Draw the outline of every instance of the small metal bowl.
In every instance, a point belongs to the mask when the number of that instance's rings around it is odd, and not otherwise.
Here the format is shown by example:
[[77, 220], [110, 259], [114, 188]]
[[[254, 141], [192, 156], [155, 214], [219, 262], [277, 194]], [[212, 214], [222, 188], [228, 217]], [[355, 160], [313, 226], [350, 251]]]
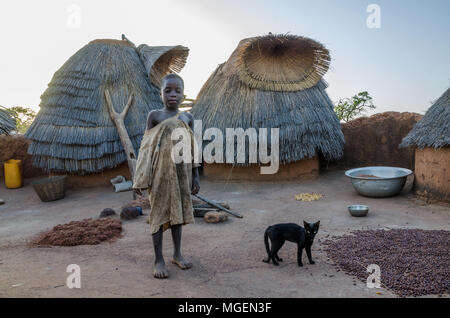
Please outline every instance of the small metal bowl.
[[369, 207], [365, 205], [351, 205], [347, 207], [351, 215], [355, 217], [362, 217], [367, 215], [369, 210]]

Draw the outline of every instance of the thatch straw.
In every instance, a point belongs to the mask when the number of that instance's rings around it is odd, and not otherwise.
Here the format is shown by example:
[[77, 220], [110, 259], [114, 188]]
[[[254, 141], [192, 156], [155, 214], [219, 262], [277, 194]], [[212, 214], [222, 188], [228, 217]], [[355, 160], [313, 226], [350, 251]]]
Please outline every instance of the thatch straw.
[[134, 101], [125, 118], [125, 126], [137, 154], [145, 128], [148, 111], [163, 107], [159, 94], [159, 88], [150, 82], [147, 72], [134, 46], [127, 41], [104, 39], [92, 41], [77, 52], [55, 73], [47, 89], [41, 97], [40, 110], [25, 136], [32, 140], [28, 151], [33, 157], [33, 164], [48, 171], [83, 174], [97, 172], [114, 167], [127, 160], [116, 128], [108, 112], [104, 92], [108, 89], [116, 112], [121, 112], [125, 106], [130, 95], [134, 94]]
[[137, 50], [152, 81], [156, 86], [160, 86], [162, 78], [169, 73], [179, 73], [184, 68], [189, 52], [189, 48], [182, 46], [148, 46], [144, 44], [138, 46]]
[[270, 35], [245, 39], [240, 42], [237, 49], [232, 54], [227, 64], [224, 68], [224, 72], [230, 75], [237, 72], [240, 79], [250, 87], [258, 89], [280, 91], [284, 92], [291, 91], [297, 91], [310, 88], [316, 85], [329, 68], [330, 59], [329, 52], [323, 45], [311, 39], [299, 36], [291, 35]]
[[7, 109], [0, 106], [0, 134], [8, 134], [12, 131], [16, 129], [16, 122]]
[[400, 147], [416, 146], [420, 149], [427, 147], [431, 147], [436, 149], [448, 146], [450, 145], [450, 87], [444, 93], [428, 110], [422, 119], [417, 123], [406, 137], [402, 141]]
[[[214, 127], [219, 128], [225, 137], [225, 128], [269, 128], [280, 128], [280, 162], [285, 164], [314, 156], [318, 150], [323, 154], [326, 159], [337, 159], [343, 156], [344, 137], [341, 130], [339, 121], [333, 110], [333, 104], [325, 91], [326, 83], [312, 73], [325, 69], [321, 62], [317, 67], [311, 66], [310, 77], [301, 72], [298, 82], [293, 81], [294, 73], [288, 72], [284, 78], [279, 74], [280, 70], [287, 70], [286, 65], [290, 63], [297, 66], [306, 65], [310, 60], [302, 61], [303, 55], [295, 53], [302, 47], [307, 52], [313, 51], [317, 46], [315, 41], [295, 36], [270, 36], [243, 40], [227, 62], [218, 67], [203, 86], [192, 108], [192, 113], [196, 119], [203, 119], [203, 129]], [[264, 81], [249, 81], [242, 77], [241, 68], [243, 64], [236, 58], [243, 50], [247, 53], [242, 56], [245, 63], [245, 56], [250, 56], [252, 70], [258, 69], [265, 72]], [[280, 60], [277, 49], [272, 60], [268, 54], [269, 50], [265, 50], [264, 57], [260, 59], [254, 59], [256, 53], [250, 51], [249, 43], [254, 43], [253, 49], [259, 53], [262, 43], [273, 43], [277, 41], [289, 48]], [[302, 87], [308, 86], [317, 81], [311, 88], [293, 90], [295, 86]], [[289, 77], [293, 82], [284, 81]], [[246, 150], [246, 160], [248, 160], [248, 150]], [[256, 61], [262, 61], [261, 66]], [[281, 78], [281, 82], [275, 81]], [[291, 44], [295, 49], [291, 49]]]

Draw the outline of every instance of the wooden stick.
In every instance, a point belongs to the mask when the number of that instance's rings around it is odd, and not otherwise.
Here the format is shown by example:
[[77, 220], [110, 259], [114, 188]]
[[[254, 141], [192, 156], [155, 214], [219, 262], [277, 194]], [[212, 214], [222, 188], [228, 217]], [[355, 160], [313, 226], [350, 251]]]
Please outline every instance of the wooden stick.
[[[206, 203], [202, 203], [204, 204], [193, 204], [193, 207], [196, 208], [212, 208], [216, 209], [216, 208]], [[224, 207], [225, 208], [230, 209], [230, 207], [227, 203], [223, 202], [222, 202], [212, 201]]]
[[131, 94], [126, 105], [124, 109], [120, 115], [120, 119], [121, 118], [124, 120], [133, 100], [134, 96], [135, 95]]
[[243, 216], [235, 212], [229, 210], [214, 202], [207, 199], [203, 198], [200, 196], [196, 194], [193, 194], [194, 196], [203, 201], [221, 210], [239, 218], [243, 218]]
[[217, 208], [212, 207], [206, 208], [194, 207], [194, 210], [203, 211], [217, 211]]
[[123, 147], [125, 151], [132, 180], [134, 179], [134, 174], [136, 166], [136, 156], [134, 148], [130, 139], [124, 123], [125, 118], [128, 111], [132, 103], [133, 99], [133, 94], [131, 94], [128, 100], [127, 104], [124, 109], [120, 114], [115, 111], [113, 105], [108, 89], [104, 92], [110, 116], [114, 123], [116, 127]]

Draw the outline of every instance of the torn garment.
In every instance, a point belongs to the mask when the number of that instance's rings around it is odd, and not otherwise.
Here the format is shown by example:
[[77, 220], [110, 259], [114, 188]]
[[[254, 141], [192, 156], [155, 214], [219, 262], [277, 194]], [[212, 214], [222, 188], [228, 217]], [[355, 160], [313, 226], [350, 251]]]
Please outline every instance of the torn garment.
[[[149, 216], [150, 229], [152, 234], [156, 233], [162, 225], [164, 231], [172, 225], [194, 223], [193, 209], [191, 200], [192, 174], [192, 168], [200, 165], [196, 163], [192, 163], [194, 156], [194, 149], [195, 141], [192, 131], [189, 126], [176, 116], [167, 119], [145, 132], [142, 140], [136, 165], [136, 170], [134, 174], [133, 189], [149, 189], [149, 197], [151, 208]], [[172, 157], [172, 148], [178, 141], [172, 141], [172, 132], [178, 128], [184, 128], [186, 132], [186, 136], [190, 139], [191, 151], [191, 162], [176, 164]]]

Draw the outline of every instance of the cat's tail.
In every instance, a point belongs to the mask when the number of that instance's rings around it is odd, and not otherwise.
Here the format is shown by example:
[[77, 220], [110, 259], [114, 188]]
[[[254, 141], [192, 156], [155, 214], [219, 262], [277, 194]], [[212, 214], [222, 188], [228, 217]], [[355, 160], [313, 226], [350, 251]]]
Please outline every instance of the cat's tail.
[[264, 240], [265, 246], [267, 253], [268, 256], [267, 260], [265, 260], [268, 264], [270, 261], [271, 257], [269, 243], [268, 236], [268, 232], [271, 228], [271, 226], [269, 226], [266, 230], [264, 234]]

